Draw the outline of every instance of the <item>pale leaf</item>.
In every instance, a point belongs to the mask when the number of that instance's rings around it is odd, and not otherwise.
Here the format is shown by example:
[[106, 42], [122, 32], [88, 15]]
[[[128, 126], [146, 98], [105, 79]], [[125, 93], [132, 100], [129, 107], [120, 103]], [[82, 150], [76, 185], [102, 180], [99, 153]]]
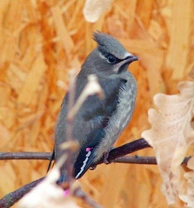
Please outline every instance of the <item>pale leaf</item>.
[[113, 0], [86, 0], [83, 12], [85, 18], [88, 22], [92, 22], [93, 23], [97, 21], [102, 13], [109, 9], [110, 5], [111, 4]]
[[56, 183], [60, 176], [59, 168], [55, 166], [52, 170], [43, 181], [39, 184], [21, 199], [17, 207], [20, 208], [54, 208], [52, 207], [58, 208], [62, 208], [66, 207], [71, 208], [81, 208], [76, 205], [76, 204], [73, 198], [70, 194], [66, 196], [65, 191], [59, 186]]
[[180, 198], [185, 202], [186, 202], [186, 203], [185, 207], [188, 208], [193, 208], [194, 206], [194, 172], [190, 172], [192, 171], [185, 173], [184, 175], [188, 182], [188, 185], [186, 194], [180, 194]]
[[191, 157], [187, 163], [187, 167], [192, 170], [194, 170], [194, 157]]
[[180, 197], [185, 203], [186, 201], [186, 203], [185, 207], [188, 208], [193, 208], [194, 206], [194, 171], [193, 173], [194, 167], [194, 157], [190, 158], [187, 164], [187, 167], [193, 171], [191, 171], [184, 174], [184, 175], [188, 182], [188, 185], [186, 194], [181, 194]]
[[183, 193], [182, 185], [180, 179], [180, 166], [184, 158], [189, 145], [194, 141], [194, 132], [192, 127], [191, 122], [193, 116], [194, 104], [194, 82], [185, 81], [180, 83], [178, 87], [180, 94], [174, 95], [157, 94], [154, 98], [154, 102], [158, 109], [158, 111], [154, 109], [150, 109], [148, 113], [149, 117], [149, 121], [151, 124], [151, 129], [143, 132], [142, 137], [146, 139], [153, 148], [154, 148], [157, 160], [158, 166], [160, 170], [163, 180], [162, 190], [165, 195], [168, 202], [170, 204], [174, 203], [179, 195]]

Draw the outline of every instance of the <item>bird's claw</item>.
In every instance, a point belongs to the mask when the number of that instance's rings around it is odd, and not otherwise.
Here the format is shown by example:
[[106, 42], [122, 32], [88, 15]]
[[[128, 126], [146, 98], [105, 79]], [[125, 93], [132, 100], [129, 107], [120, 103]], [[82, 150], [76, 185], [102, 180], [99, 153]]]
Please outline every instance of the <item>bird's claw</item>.
[[109, 152], [108, 152], [104, 154], [103, 157], [103, 161], [105, 164], [109, 164], [110, 162], [108, 160]]
[[94, 165], [90, 167], [90, 170], [95, 170], [96, 169], [96, 165]]

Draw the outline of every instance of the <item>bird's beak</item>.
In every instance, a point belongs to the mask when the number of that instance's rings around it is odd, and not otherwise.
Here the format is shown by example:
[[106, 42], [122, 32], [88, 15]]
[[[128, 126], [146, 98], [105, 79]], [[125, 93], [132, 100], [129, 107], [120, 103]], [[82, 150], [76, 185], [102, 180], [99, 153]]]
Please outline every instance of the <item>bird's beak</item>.
[[123, 63], [128, 63], [129, 64], [133, 62], [133, 61], [137, 61], [138, 59], [139, 58], [133, 55], [131, 55], [127, 57], [123, 60]]
[[133, 55], [129, 55], [131, 56], [128, 56], [120, 62], [118, 63], [116, 71], [118, 72], [116, 73], [119, 73], [126, 69], [127, 69], [128, 65], [134, 61], [137, 61], [139, 59], [135, 56]]

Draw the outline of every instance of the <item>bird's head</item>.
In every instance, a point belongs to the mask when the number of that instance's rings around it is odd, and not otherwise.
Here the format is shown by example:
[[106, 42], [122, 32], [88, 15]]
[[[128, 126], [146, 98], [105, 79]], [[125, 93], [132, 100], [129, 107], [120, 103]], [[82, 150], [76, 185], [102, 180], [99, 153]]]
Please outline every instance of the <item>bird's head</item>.
[[129, 64], [139, 59], [135, 56], [126, 51], [126, 50], [117, 39], [116, 39], [111, 36], [104, 33], [99, 32], [95, 32], [93, 35], [94, 40], [98, 43], [97, 48], [92, 51], [87, 58], [82, 67], [86, 73], [94, 73], [98, 75], [106, 76], [123, 73], [127, 70]]

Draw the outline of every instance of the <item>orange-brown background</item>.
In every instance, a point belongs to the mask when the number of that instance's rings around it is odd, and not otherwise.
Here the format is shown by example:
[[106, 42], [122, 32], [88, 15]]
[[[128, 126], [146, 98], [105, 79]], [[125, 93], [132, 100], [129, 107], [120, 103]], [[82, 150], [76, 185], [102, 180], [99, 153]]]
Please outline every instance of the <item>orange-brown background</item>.
[[[177, 93], [176, 84], [180, 81], [186, 79], [188, 71], [193, 67], [194, 53], [194, 20], [193, 16], [194, 6], [193, 0], [115, 0], [108, 11], [94, 24], [86, 22], [83, 15], [84, 0], [14, 0], [0, 1], [0, 136], [0, 151], [30, 151], [51, 152], [53, 145], [53, 136], [57, 117], [64, 94], [64, 89], [58, 84], [60, 79], [67, 90], [68, 85], [68, 72], [73, 68], [78, 72], [85, 58], [95, 46], [92, 36], [93, 31], [98, 30], [108, 33], [119, 39], [126, 49], [139, 57], [139, 61], [132, 64], [130, 69], [138, 81], [138, 92], [136, 109], [132, 121], [119, 140], [117, 145], [131, 141], [140, 137], [142, 130], [149, 128], [147, 110], [153, 106], [152, 98], [156, 93], [161, 92], [170, 94]], [[113, 164], [100, 166], [94, 171], [89, 171], [80, 181], [85, 191], [106, 208], [126, 208], [130, 207], [139, 208], [162, 208], [167, 207], [166, 201], [160, 190], [162, 180], [156, 166], [140, 165]], [[48, 163], [47, 161], [0, 161], [0, 197], [36, 179], [45, 175]], [[155, 155], [151, 148], [137, 153], [141, 155]]]

